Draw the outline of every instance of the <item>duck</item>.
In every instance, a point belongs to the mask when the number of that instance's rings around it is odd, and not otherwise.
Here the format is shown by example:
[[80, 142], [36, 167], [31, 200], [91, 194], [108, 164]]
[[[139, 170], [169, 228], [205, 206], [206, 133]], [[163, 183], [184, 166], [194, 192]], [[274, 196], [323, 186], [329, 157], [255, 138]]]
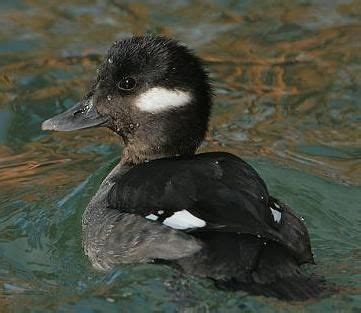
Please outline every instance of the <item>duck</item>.
[[250, 293], [289, 300], [300, 300], [318, 297], [325, 289], [323, 279], [314, 276], [306, 275], [301, 268], [304, 264], [314, 264], [309, 235], [303, 220], [287, 205], [269, 194], [266, 184], [254, 168], [237, 156], [226, 152], [196, 153], [205, 137], [211, 113], [214, 90], [204, 63], [195, 53], [179, 41], [161, 36], [135, 36], [114, 42], [107, 52], [88, 91], [82, 99], [70, 109], [43, 122], [42, 129], [49, 131], [74, 131], [87, 128], [102, 127], [108, 128], [120, 139], [123, 149], [121, 159], [104, 180], [84, 211], [82, 218], [82, 240], [84, 251], [94, 268], [103, 271], [108, 271], [123, 264], [136, 263], [156, 263], [170, 265], [187, 274], [212, 280], [218, 288], [230, 290], [243, 290]]

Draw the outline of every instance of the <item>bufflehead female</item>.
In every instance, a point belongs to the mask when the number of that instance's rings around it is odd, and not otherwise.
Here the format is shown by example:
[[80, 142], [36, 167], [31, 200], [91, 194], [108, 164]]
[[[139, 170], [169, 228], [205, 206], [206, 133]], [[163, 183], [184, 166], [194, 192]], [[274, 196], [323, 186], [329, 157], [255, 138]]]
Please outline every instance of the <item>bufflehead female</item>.
[[304, 276], [300, 271], [300, 266], [305, 263], [314, 263], [308, 233], [304, 224], [288, 206], [269, 195], [265, 183], [251, 166], [234, 155], [222, 152], [195, 154], [206, 133], [212, 100], [212, 91], [207, 74], [201, 62], [189, 49], [175, 41], [161, 37], [144, 36], [117, 41], [110, 48], [94, 82], [86, 96], [71, 109], [42, 123], [43, 130], [68, 131], [100, 126], [109, 128], [120, 137], [125, 147], [120, 162], [105, 179], [85, 210], [82, 220], [83, 244], [85, 252], [94, 267], [101, 270], [108, 270], [120, 264], [148, 262], [168, 262], [176, 265], [187, 273], [213, 279], [220, 286], [246, 290], [253, 293], [289, 299], [304, 299], [318, 295], [323, 288], [318, 280]]

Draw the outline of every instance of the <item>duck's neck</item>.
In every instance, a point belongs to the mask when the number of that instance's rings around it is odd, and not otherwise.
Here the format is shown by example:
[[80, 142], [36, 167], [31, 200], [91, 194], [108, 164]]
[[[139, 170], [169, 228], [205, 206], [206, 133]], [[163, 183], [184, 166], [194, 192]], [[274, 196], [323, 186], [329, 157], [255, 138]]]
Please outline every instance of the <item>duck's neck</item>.
[[124, 150], [121, 159], [120, 164], [121, 166], [130, 167], [134, 166], [138, 164], [145, 163], [153, 160], [158, 159], [169, 157], [173, 157], [181, 155], [193, 155], [196, 151], [188, 151], [185, 153], [177, 153], [180, 151], [176, 151], [146, 150], [135, 149], [135, 148], [131, 146], [127, 146]]

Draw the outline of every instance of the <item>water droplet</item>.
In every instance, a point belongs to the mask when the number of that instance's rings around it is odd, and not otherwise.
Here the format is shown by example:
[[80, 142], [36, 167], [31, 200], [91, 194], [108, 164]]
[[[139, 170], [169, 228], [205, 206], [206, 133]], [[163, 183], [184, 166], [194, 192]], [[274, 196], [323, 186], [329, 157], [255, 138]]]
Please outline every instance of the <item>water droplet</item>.
[[106, 297], [106, 301], [111, 302], [109, 303], [113, 303], [116, 301], [112, 298], [108, 297], [107, 299]]
[[108, 63], [111, 64], [113, 63], [113, 59], [112, 58], [108, 58]]
[[259, 234], [257, 234], [257, 238], [261, 238], [261, 235]]
[[164, 210], [158, 210], [157, 214], [158, 213], [160, 215], [162, 215], [164, 212]]
[[219, 164], [219, 161], [215, 161], [215, 164]]
[[264, 198], [262, 195], [261, 197], [262, 201]]
[[139, 127], [141, 125], [138, 123], [136, 123], [136, 127]]
[[109, 94], [107, 97], [108, 102], [109, 101], [113, 100], [112, 99], [112, 98]]
[[304, 221], [305, 220], [304, 217], [300, 217], [301, 221]]
[[267, 245], [267, 242], [263, 242], [263, 245]]

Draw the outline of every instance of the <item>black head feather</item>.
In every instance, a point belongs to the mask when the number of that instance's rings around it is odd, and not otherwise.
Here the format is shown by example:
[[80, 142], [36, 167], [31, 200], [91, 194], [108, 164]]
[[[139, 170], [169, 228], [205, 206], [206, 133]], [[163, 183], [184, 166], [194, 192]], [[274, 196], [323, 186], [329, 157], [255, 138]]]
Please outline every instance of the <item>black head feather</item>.
[[[206, 132], [211, 108], [211, 98], [212, 92], [207, 73], [200, 59], [193, 54], [188, 48], [176, 41], [162, 37], [143, 36], [145, 37], [134, 37], [116, 42], [112, 45], [99, 69], [97, 79], [89, 95], [93, 97], [94, 103], [99, 114], [109, 117], [108, 127], [123, 137], [126, 147], [126, 158], [133, 162], [141, 161], [147, 158], [179, 154], [193, 154], [202, 141]], [[179, 90], [191, 93], [191, 100], [187, 105], [158, 113], [144, 112], [137, 110], [134, 102], [141, 94], [155, 87], [164, 88], [168, 90]]]

